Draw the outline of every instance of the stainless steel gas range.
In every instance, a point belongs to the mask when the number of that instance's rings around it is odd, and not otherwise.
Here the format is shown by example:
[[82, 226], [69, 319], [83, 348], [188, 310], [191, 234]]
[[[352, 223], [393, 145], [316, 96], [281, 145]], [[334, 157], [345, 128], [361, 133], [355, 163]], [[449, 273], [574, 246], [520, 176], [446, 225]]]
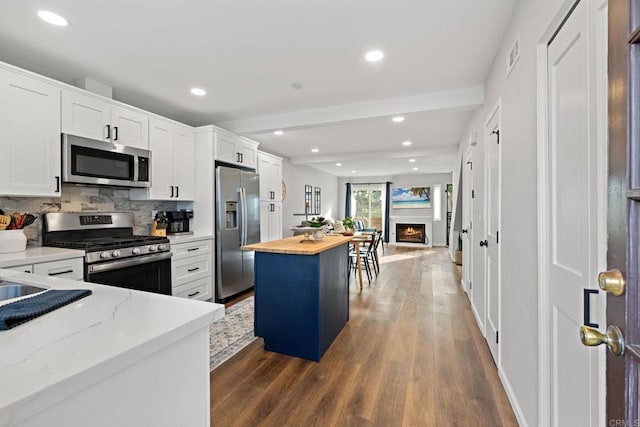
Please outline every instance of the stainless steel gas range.
[[169, 295], [171, 294], [171, 250], [169, 240], [165, 237], [133, 235], [134, 221], [133, 213], [45, 213], [44, 218], [44, 245], [86, 250], [84, 276], [85, 281]]

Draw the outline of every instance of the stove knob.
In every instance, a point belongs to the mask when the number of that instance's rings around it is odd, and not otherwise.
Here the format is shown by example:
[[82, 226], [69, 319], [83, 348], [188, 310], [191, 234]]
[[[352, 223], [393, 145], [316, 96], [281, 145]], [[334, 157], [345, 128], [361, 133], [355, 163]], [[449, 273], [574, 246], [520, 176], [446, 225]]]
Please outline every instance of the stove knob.
[[155, 252], [157, 248], [156, 245], [150, 245], [148, 249], [150, 253], [151, 252]]
[[167, 248], [165, 244], [161, 244], [157, 246], [159, 251], [163, 251], [167, 250]]
[[111, 254], [111, 256], [115, 258], [115, 257], [119, 257], [121, 255], [121, 251], [119, 250], [114, 250]]
[[136, 247], [132, 249], [132, 254], [136, 255], [141, 253], [141, 252], [140, 248]]
[[108, 252], [103, 252], [100, 254], [100, 258], [105, 259], [110, 257], [112, 255]]

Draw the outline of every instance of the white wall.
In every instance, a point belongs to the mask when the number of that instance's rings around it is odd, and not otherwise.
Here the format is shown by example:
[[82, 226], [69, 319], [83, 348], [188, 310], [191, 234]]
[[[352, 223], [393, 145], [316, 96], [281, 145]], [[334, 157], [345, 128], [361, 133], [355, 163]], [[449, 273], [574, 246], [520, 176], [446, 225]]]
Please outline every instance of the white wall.
[[[339, 219], [344, 217], [346, 187], [345, 185], [348, 181], [353, 184], [364, 183], [384, 183], [388, 181], [392, 183], [390, 188], [399, 187], [403, 187], [407, 188], [429, 186], [433, 193], [435, 184], [441, 185], [441, 221], [433, 221], [433, 236], [429, 236], [434, 246], [442, 246], [446, 245], [446, 185], [452, 183], [452, 173], [444, 173], [442, 174], [413, 174], [389, 176], [340, 178], [339, 183]], [[426, 209], [395, 209], [391, 208], [390, 216], [433, 216], [433, 203], [432, 208]]]
[[[500, 99], [502, 104], [502, 224], [500, 232], [502, 251], [501, 269], [502, 285], [502, 308], [500, 338], [501, 344], [501, 356], [498, 366], [501, 377], [521, 425], [537, 426], [538, 422], [537, 298], [537, 224], [536, 147], [537, 143], [536, 90], [536, 46], [562, 5], [564, 0], [520, 0], [485, 84], [485, 105], [475, 113], [468, 132], [478, 132], [478, 144], [475, 149], [474, 164], [476, 196], [474, 214], [475, 241], [479, 241], [485, 232], [478, 227], [484, 224], [484, 145], [483, 124]], [[507, 80], [505, 74], [505, 58], [518, 34], [520, 43], [520, 58]], [[474, 286], [484, 281], [484, 254], [478, 245], [474, 245]]]
[[283, 180], [286, 185], [286, 196], [283, 202], [282, 210], [283, 214], [283, 237], [287, 237], [292, 235], [290, 228], [299, 224], [305, 219], [305, 215], [296, 215], [305, 213], [304, 189], [305, 185], [309, 185], [321, 188], [321, 211], [320, 215], [326, 218], [341, 218], [338, 208], [339, 204], [338, 199], [338, 178], [310, 167], [298, 165], [292, 165], [288, 158], [283, 158]]

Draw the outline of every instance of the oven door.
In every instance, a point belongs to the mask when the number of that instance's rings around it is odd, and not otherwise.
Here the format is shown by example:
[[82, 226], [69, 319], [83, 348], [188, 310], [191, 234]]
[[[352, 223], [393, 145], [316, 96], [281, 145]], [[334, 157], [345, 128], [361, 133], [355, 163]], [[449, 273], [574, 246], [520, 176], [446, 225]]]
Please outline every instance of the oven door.
[[157, 293], [171, 295], [171, 252], [165, 252], [156, 254], [86, 265], [85, 281], [101, 284]]

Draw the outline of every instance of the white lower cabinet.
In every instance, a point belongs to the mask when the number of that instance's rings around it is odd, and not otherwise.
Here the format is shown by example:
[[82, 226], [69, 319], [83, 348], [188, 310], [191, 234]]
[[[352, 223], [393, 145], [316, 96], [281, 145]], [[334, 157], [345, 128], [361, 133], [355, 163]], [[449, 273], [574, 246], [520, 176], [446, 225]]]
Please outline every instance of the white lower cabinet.
[[212, 299], [213, 271], [213, 241], [209, 236], [201, 239], [195, 239], [188, 242], [180, 243], [171, 242], [172, 251], [173, 255], [172, 260], [172, 296], [204, 300]]
[[83, 258], [74, 258], [64, 260], [38, 263], [32, 264], [27, 264], [5, 267], [6, 269], [41, 275], [55, 277], [60, 277], [75, 280], [83, 280], [84, 272], [84, 265]]

